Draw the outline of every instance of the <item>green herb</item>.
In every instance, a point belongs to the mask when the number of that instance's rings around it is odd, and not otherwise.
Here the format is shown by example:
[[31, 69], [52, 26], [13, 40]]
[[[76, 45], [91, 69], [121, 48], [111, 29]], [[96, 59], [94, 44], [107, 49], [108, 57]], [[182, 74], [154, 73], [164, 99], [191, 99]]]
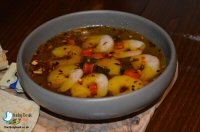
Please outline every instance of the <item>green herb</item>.
[[125, 70], [125, 68], [123, 67], [120, 68], [120, 73], [121, 75], [124, 74]]
[[63, 32], [63, 34], [65, 37], [68, 33], [67, 32]]
[[96, 64], [95, 69], [94, 71], [98, 73], [102, 73], [106, 75], [108, 75], [108, 74], [110, 70], [106, 68], [101, 67], [97, 65]]
[[113, 35], [113, 39], [117, 42], [118, 42], [122, 40], [119, 36], [115, 35], [114, 37]]
[[80, 62], [82, 63], [79, 63], [80, 68], [83, 68], [85, 63], [84, 62]]
[[93, 58], [91, 58], [90, 61], [92, 63], [96, 63], [97, 61], [97, 59]]

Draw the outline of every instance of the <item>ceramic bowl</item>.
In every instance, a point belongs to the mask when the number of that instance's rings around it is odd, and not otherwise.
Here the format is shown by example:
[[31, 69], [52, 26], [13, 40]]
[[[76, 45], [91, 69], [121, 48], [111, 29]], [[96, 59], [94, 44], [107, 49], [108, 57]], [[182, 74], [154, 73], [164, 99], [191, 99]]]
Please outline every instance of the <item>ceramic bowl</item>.
[[[106, 119], [119, 117], [127, 115], [145, 108], [154, 102], [161, 97], [166, 89], [169, 85], [173, 78], [175, 73], [177, 60], [176, 57], [176, 53], [174, 45], [168, 34], [160, 27], [156, 24], [151, 21], [140, 16], [134, 15], [134, 14], [117, 11], [103, 10], [97, 11], [88, 11], [73, 13], [61, 16], [47, 22], [36, 28], [33, 32], [29, 34], [23, 42], [19, 51], [17, 61], [17, 68], [20, 81], [22, 86], [25, 91], [35, 102], [49, 110], [58, 114], [69, 117], [81, 119], [96, 120]], [[165, 70], [157, 79], [141, 89], [130, 93], [118, 96], [101, 98], [85, 98], [87, 99], [80, 98], [70, 97], [55, 93], [43, 88], [34, 82], [29, 76], [28, 71], [29, 67], [29, 63], [32, 57], [38, 46], [59, 33], [64, 32], [76, 28], [88, 26], [96, 26], [98, 25], [110, 26], [118, 28], [127, 28], [125, 29], [136, 31], [145, 36], [150, 40], [159, 46], [162, 50], [166, 58], [167, 66]]]

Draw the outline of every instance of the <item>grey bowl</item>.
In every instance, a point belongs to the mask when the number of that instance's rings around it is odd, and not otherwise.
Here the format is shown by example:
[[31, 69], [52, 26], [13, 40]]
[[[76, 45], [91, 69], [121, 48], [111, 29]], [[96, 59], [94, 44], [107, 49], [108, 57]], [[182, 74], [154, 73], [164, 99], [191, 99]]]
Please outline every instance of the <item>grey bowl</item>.
[[[176, 53], [174, 45], [172, 41], [168, 35], [164, 30], [154, 23], [142, 17], [132, 14], [123, 12], [115, 11], [101, 10], [103, 11], [91, 11], [79, 12], [65, 15], [54, 19], [47, 22], [40, 26], [31, 33], [23, 42], [19, 51], [17, 61], [17, 68], [20, 82], [23, 88], [26, 92], [35, 102], [51, 111], [64, 116], [81, 119], [97, 120], [104, 119], [114, 118], [130, 114], [145, 108], [146, 107], [151, 104], [161, 96], [168, 86], [172, 80], [175, 73], [177, 60], [176, 57]], [[54, 93], [43, 88], [31, 80], [28, 74], [29, 63], [35, 51], [40, 44], [46, 41], [55, 35], [61, 32], [67, 31], [78, 27], [91, 26], [95, 25], [102, 25], [123, 28], [139, 32], [158, 45], [163, 51], [167, 61], [167, 67], [165, 71], [154, 81], [140, 90], [124, 95], [119, 96], [102, 98], [84, 99], [64, 96], [59, 94]]]

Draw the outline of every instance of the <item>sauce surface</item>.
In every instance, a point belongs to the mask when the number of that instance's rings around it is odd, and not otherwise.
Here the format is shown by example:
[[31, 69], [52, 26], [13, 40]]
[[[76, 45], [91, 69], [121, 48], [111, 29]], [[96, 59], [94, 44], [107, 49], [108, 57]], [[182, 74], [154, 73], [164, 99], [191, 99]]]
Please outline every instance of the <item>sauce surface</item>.
[[29, 72], [31, 77], [36, 83], [45, 88], [58, 93], [70, 96], [85, 98], [113, 96], [128, 93], [139, 89], [146, 85], [155, 79], [164, 71], [166, 64], [164, 56], [160, 48], [158, 47], [144, 36], [138, 33], [124, 29], [102, 26], [97, 27], [88, 27], [76, 29], [66, 32], [61, 33], [39, 46], [30, 63], [30, 67]]

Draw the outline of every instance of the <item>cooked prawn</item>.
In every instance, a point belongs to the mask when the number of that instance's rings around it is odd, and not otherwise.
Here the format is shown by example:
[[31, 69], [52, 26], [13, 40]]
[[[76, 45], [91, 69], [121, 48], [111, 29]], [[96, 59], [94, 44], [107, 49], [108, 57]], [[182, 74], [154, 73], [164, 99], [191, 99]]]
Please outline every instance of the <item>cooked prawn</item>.
[[115, 75], [119, 75], [120, 73], [121, 64], [120, 61], [114, 58], [104, 58], [106, 59], [102, 59], [98, 61], [97, 62], [96, 64], [102, 67], [104, 67], [108, 69], [109, 69], [109, 73], [108, 74], [112, 76]]
[[68, 65], [66, 66], [60, 66], [58, 67], [49, 74], [48, 79], [48, 83], [50, 83], [50, 84], [53, 88], [57, 88], [59, 92], [64, 92], [68, 90], [82, 77], [83, 73], [82, 69], [79, 69], [77, 66], [73, 65]]
[[[106, 96], [106, 95], [108, 91], [108, 79], [104, 74], [96, 73], [92, 73], [94, 74], [90, 74], [86, 76], [81, 79], [81, 82], [77, 82], [76, 84], [72, 86], [71, 91], [72, 96], [77, 97], [84, 97], [82, 98], [89, 97], [93, 97], [91, 96], [97, 97], [101, 97]], [[97, 86], [97, 88], [96, 95], [92, 95], [92, 93], [90, 89], [89, 88], [90, 85], [95, 83]]]
[[133, 56], [141, 54], [142, 52], [145, 48], [145, 44], [141, 41], [137, 40], [132, 40], [132, 39], [130, 40], [126, 40], [122, 41], [123, 46], [122, 48], [117, 50], [117, 51], [113, 56], [116, 58], [120, 58], [133, 57]]
[[95, 52], [99, 52], [108, 53], [112, 51], [113, 50], [114, 42], [111, 36], [107, 35], [99, 35], [95, 36], [93, 36], [89, 37], [83, 44], [82, 47], [85, 49], [91, 48], [95, 48]]
[[155, 56], [147, 54], [143, 54], [141, 55], [135, 56], [131, 59], [132, 61], [132, 67], [133, 65], [134, 69], [142, 71], [141, 72], [141, 79], [143, 80], [147, 80], [151, 79], [156, 76], [159, 72], [158, 72], [160, 69], [160, 63], [159, 59]]
[[119, 75], [121, 76], [114, 76], [111, 80], [110, 78], [108, 86], [109, 92], [109, 93], [113, 95], [117, 95], [131, 92], [132, 91], [140, 89], [142, 86], [143, 88], [143, 82], [141, 80], [134, 78], [124, 75]]
[[118, 58], [124, 58], [131, 57], [142, 54], [142, 50], [136, 50], [134, 51], [128, 51], [124, 52], [123, 51], [121, 52], [115, 53], [114, 52], [113, 57]]
[[[52, 54], [57, 58], [55, 59], [51, 61], [50, 60], [50, 65], [57, 63], [57, 66], [67, 65], [76, 64], [80, 62], [81, 60], [81, 55], [80, 57], [81, 51], [82, 51], [80, 47], [75, 45], [66, 45], [58, 47], [54, 49], [53, 48]], [[63, 59], [58, 59], [58, 58], [62, 58]]]
[[64, 59], [55, 59], [50, 61], [50, 65], [56, 64], [56, 66], [71, 65], [80, 63], [81, 59], [81, 56], [77, 55], [76, 56], [63, 58]]
[[125, 40], [123, 41], [124, 45], [124, 49], [122, 50], [132, 50], [130, 51], [139, 50], [144, 50], [145, 46], [144, 42], [138, 40], [134, 40], [133, 39], [129, 40]]
[[82, 50], [81, 49], [79, 46], [73, 45], [64, 45], [59, 47], [58, 47], [54, 49], [53, 48], [52, 54], [56, 56], [54, 57], [60, 57], [69, 56], [73, 56], [80, 55]]

